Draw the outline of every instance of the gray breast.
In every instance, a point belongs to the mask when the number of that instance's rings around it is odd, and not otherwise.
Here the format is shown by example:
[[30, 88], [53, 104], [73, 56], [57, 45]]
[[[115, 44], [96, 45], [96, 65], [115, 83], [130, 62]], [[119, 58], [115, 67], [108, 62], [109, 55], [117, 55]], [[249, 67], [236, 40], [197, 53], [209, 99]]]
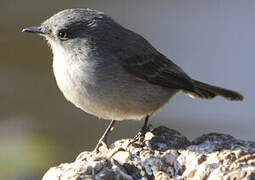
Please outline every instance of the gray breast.
[[125, 71], [117, 62], [97, 59], [88, 59], [91, 61], [80, 61], [70, 62], [69, 60], [63, 61], [63, 57], [54, 56], [54, 61], [53, 66], [58, 86], [66, 98], [78, 107], [87, 112], [101, 118], [106, 119], [122, 120], [125, 119], [139, 119], [154, 112], [164, 105], [175, 92], [159, 86], [151, 84], [143, 80], [138, 79]]

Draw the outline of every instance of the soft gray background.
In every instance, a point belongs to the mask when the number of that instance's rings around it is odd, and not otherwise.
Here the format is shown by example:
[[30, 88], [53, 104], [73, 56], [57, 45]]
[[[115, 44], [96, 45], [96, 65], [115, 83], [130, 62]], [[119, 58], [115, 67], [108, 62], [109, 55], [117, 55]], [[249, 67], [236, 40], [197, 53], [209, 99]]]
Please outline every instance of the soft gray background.
[[[192, 77], [199, 80], [239, 91], [244, 94], [245, 98], [244, 102], [230, 102], [220, 98], [209, 101], [191, 99], [182, 94], [175, 96], [170, 103], [152, 117], [151, 122], [154, 126], [164, 125], [178, 130], [191, 139], [205, 133], [216, 131], [217, 132], [228, 133], [239, 138], [250, 140], [255, 140], [254, 104], [255, 99], [253, 94], [255, 89], [253, 72], [255, 52], [254, 48], [255, 36], [255, 0], [249, 0], [156, 0], [115, 0], [101, 1], [97, 0], [55, 1], [46, 0], [42, 1], [32, 0], [21, 1], [17, 0], [0, 0], [0, 7], [0, 107], [0, 179], [31, 179], [38, 178], [51, 166], [64, 162], [73, 160], [82, 150], [91, 150], [103, 132], [108, 122], [88, 115], [67, 102], [57, 88], [52, 71], [52, 56], [47, 44], [35, 35], [21, 33], [22, 28], [39, 24], [49, 16], [63, 9], [77, 7], [88, 7], [101, 10], [112, 16], [121, 24], [141, 34], [153, 44], [157, 49], [170, 58]], [[111, 140], [134, 135], [143, 122], [127, 121], [117, 124]]]

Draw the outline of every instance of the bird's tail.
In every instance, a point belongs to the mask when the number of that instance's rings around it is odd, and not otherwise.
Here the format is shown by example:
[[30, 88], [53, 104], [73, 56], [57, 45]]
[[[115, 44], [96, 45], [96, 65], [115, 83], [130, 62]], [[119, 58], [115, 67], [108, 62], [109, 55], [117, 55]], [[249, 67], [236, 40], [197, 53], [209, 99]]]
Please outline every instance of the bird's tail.
[[243, 99], [243, 95], [237, 92], [230, 90], [214, 86], [204, 83], [199, 81], [193, 80], [194, 89], [193, 91], [183, 90], [184, 93], [193, 98], [197, 98], [210, 99], [215, 97], [216, 96], [221, 96], [227, 99], [227, 100], [238, 101], [242, 101]]

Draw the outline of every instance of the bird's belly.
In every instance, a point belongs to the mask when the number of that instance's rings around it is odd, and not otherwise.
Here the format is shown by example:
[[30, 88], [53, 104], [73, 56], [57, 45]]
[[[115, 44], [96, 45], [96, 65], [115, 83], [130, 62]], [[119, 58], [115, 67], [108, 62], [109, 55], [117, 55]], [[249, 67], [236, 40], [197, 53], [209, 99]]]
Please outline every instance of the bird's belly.
[[164, 92], [162, 91], [157, 91], [158, 94], [154, 94], [155, 90], [149, 87], [148, 89], [139, 87], [136, 89], [129, 89], [107, 88], [101, 87], [91, 86], [91, 84], [83, 85], [82, 88], [75, 86], [73, 82], [72, 85], [67, 88], [60, 85], [60, 88], [66, 98], [78, 107], [88, 113], [96, 116], [100, 118], [112, 120], [139, 119], [152, 114], [165, 104], [175, 92], [171, 92], [170, 90]]
[[132, 79], [124, 73], [121, 77], [122, 72], [113, 74], [109, 73], [104, 73], [104, 77], [93, 71], [85, 72], [70, 65], [62, 68], [54, 68], [54, 72], [58, 86], [66, 98], [68, 100], [81, 109], [88, 113], [104, 119], [114, 120], [135, 119], [140, 119], [155, 112], [169, 100], [172, 95], [176, 93], [176, 90], [171, 90], [147, 83], [147, 82], [140, 80]]

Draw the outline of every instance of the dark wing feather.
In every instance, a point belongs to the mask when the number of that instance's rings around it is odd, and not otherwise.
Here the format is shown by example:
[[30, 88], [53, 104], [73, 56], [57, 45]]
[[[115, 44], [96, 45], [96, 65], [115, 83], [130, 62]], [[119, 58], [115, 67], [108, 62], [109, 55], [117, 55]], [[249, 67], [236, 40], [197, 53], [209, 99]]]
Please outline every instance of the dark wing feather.
[[178, 89], [191, 91], [195, 90], [194, 89], [193, 83], [190, 77], [175, 64], [163, 55], [159, 53], [150, 53], [152, 54], [138, 55], [127, 58], [126, 59], [122, 61], [124, 69], [131, 74], [139, 78], [147, 81], [150, 83], [172, 89]]

